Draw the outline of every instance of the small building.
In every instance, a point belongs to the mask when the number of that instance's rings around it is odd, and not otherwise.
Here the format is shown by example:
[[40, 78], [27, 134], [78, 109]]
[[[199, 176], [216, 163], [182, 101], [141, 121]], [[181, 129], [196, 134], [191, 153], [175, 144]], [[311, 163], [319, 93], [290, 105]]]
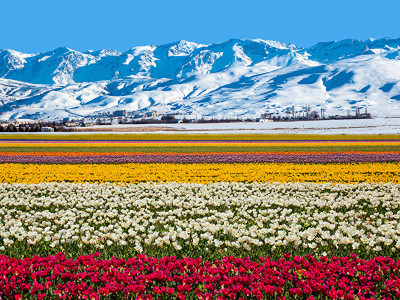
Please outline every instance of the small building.
[[41, 130], [41, 132], [54, 132], [54, 128], [50, 127], [42, 127]]
[[261, 118], [260, 120], [259, 118], [259, 122], [273, 122], [273, 120], [271, 119], [265, 119]]
[[196, 121], [198, 117], [198, 116], [194, 114], [178, 114], [173, 117], [177, 120], [195, 121]]
[[135, 114], [131, 114], [130, 117], [131, 120], [141, 120], [143, 116], [142, 114], [137, 113]]
[[127, 114], [127, 110], [117, 110], [113, 112], [113, 116], [116, 117], [127, 117], [128, 113]]
[[91, 121], [83, 121], [82, 126], [83, 127], [90, 127], [95, 125], [95, 123], [94, 122], [90, 120]]

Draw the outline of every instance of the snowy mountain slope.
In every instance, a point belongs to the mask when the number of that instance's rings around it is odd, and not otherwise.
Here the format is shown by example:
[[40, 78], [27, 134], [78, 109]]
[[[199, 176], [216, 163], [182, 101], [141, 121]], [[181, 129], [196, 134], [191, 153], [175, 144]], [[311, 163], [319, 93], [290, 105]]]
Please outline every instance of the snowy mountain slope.
[[389, 58], [395, 58], [392, 53], [398, 53], [400, 49], [400, 39], [383, 38], [378, 40], [372, 39], [368, 39], [364, 41], [353, 39], [348, 39], [340, 41], [322, 42], [315, 45], [307, 49], [303, 49], [300, 53], [307, 55], [309, 59], [323, 63], [331, 63], [343, 59], [355, 57], [359, 55], [380, 54], [388, 57]]
[[400, 115], [400, 39], [386, 39], [376, 40], [348, 40], [320, 43], [306, 49], [271, 41], [234, 39], [218, 44], [204, 45], [186, 41], [181, 41], [164, 45], [135, 47], [123, 53], [113, 50], [89, 51], [82, 53], [64, 47], [38, 54], [25, 54], [11, 50], [0, 50], [0, 119], [50, 119], [68, 116], [85, 116], [122, 109], [131, 111], [144, 110], [156, 110], [162, 113], [194, 113], [200, 116], [232, 117], [241, 116], [258, 116], [265, 112], [289, 112], [293, 104], [298, 112], [308, 105], [318, 111], [323, 104], [329, 114], [347, 113], [347, 109], [366, 108], [375, 115]]
[[31, 83], [50, 84], [69, 84], [75, 82], [91, 82], [103, 80], [112, 80], [118, 78], [125, 78], [129, 76], [140, 76], [154, 78], [174, 78], [220, 71], [234, 64], [248, 65], [257, 63], [280, 53], [284, 55], [296, 48], [292, 45], [288, 46], [281, 43], [261, 40], [230, 40], [224, 43], [208, 45], [197, 44], [192, 42], [184, 41], [158, 46], [146, 46], [136, 47], [122, 53], [112, 50], [90, 51], [83, 53], [64, 47], [58, 48], [53, 51], [30, 55], [8, 50], [0, 51], [0, 77]]
[[0, 76], [3, 77], [7, 76], [9, 73], [23, 68], [26, 63], [25, 57], [26, 58], [28, 58], [34, 55], [25, 54], [17, 51], [11, 50], [0, 50]]

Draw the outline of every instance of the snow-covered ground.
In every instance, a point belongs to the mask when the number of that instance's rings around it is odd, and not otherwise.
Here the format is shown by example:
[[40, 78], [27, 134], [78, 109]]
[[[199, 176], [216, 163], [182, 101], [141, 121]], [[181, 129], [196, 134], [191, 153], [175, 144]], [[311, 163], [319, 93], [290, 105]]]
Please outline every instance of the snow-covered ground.
[[167, 126], [172, 128], [189, 133], [207, 132], [218, 133], [254, 133], [277, 134], [400, 134], [400, 118], [378, 118], [376, 119], [335, 120], [308, 121], [282, 122], [250, 123], [231, 123], [197, 124], [173, 124]]
[[[99, 126], [89, 127], [100, 130], [95, 132], [74, 132], [52, 133], [39, 133], [44, 135], [53, 134], [71, 134], [112, 133], [106, 130], [113, 129], [112, 134], [122, 134], [133, 133], [138, 134], [155, 133], [174, 134], [178, 133], [191, 134], [200, 134], [204, 133], [213, 134], [225, 134], [229, 133], [236, 134], [250, 134], [254, 133], [265, 134], [325, 134], [329, 135], [336, 134], [400, 134], [400, 118], [377, 118], [375, 119], [334, 120], [308, 121], [284, 122], [248, 123], [215, 123], [201, 124], [197, 123], [189, 124], [143, 124], [127, 125]], [[17, 133], [1, 133], [4, 134], [19, 134]], [[130, 128], [130, 132], [125, 131]], [[104, 127], [105, 131], [101, 131]]]

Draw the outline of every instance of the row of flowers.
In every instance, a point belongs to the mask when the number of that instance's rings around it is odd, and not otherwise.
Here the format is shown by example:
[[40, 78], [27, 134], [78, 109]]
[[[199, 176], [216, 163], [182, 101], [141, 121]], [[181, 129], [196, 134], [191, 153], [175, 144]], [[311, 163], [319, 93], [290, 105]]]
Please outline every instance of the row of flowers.
[[122, 134], [108, 133], [101, 133], [79, 134], [75, 133], [45, 134], [37, 134], [33, 133], [23, 134], [6, 134], [1, 137], [0, 141], [8, 141], [12, 140], [17, 141], [72, 141], [104, 141], [108, 142], [117, 141], [258, 141], [303, 141], [336, 141], [366, 141], [387, 140], [400, 141], [400, 134], [384, 135], [359, 134], [351, 135], [345, 135], [341, 134], [333, 135], [307, 134], [265, 134], [261, 133], [251, 134], [230, 133], [226, 134], [198, 133], [199, 134], [171, 133], [167, 134], [163, 133], [159, 134], [155, 133], [126, 133]]
[[76, 259], [68, 259], [61, 252], [54, 256], [42, 257], [37, 256], [18, 259], [0, 255], [0, 297], [15, 299], [31, 298], [36, 299], [68, 299], [72, 297], [82, 299], [104, 299], [110, 297], [137, 299], [265, 299], [339, 299], [378, 299], [387, 300], [400, 298], [400, 262], [387, 257], [379, 257], [369, 260], [359, 259], [354, 253], [347, 257], [317, 258], [310, 255], [290, 257], [287, 253], [277, 260], [272, 260], [268, 257], [260, 257], [257, 262], [246, 258], [236, 258], [228, 256], [216, 261], [207, 261], [200, 258], [189, 258], [163, 257], [159, 259], [142, 255], [125, 260], [113, 257], [109, 260], [98, 259], [100, 254], [96, 252], [94, 255], [80, 256]]
[[65, 164], [29, 164], [7, 163], [1, 165], [0, 182], [8, 183], [21, 182], [25, 183], [58, 182], [66, 181], [71, 182], [116, 182], [121, 183], [156, 182], [168, 182], [166, 181], [203, 183], [216, 182], [315, 182], [319, 183], [334, 182], [338, 183], [385, 182], [400, 183], [400, 162], [365, 162], [363, 163], [310, 164], [280, 163], [207, 163], [179, 164], [169, 163], [159, 164], [155, 163], [139, 164], [130, 163], [122, 164]]
[[174, 142], [149, 142], [144, 142], [64, 142], [0, 142], [0, 147], [3, 152], [21, 152], [30, 151], [36, 149], [41, 152], [48, 151], [56, 152], [60, 151], [65, 152], [73, 152], [104, 151], [104, 149], [112, 149], [113, 152], [121, 151], [138, 152], [186, 152], [190, 153], [197, 152], [271, 152], [283, 151], [288, 152], [296, 151], [311, 152], [316, 151], [320, 152], [333, 151], [337, 152], [358, 151], [367, 151], [372, 152], [385, 151], [399, 151], [400, 143], [396, 141], [344, 142], [338, 142], [334, 141], [328, 142], [322, 142], [318, 141], [310, 142], [278, 142], [274, 141], [270, 142], [243, 142], [239, 141], [225, 142], [213, 142], [209, 141], [195, 142], [188, 141], [184, 142], [180, 141]]
[[111, 145], [114, 146], [128, 147], [132, 146], [145, 147], [149, 146], [160, 147], [183, 146], [216, 146], [222, 145], [223, 146], [235, 145], [240, 146], [265, 146], [269, 147], [280, 146], [294, 147], [299, 145], [304, 146], [347, 146], [354, 145], [358, 146], [379, 145], [400, 145], [400, 140], [354, 140], [350, 141], [336, 140], [316, 140], [280, 141], [276, 140], [262, 141], [257, 140], [249, 141], [233, 140], [229, 141], [201, 140], [196, 141], [188, 140], [184, 140], [170, 141], [166, 140], [162, 141], [65, 141], [61, 140], [53, 141], [48, 141], [32, 140], [28, 141], [12, 140], [0, 140], [1, 147], [15, 147], [22, 146], [43, 147], [56, 146], [64, 147], [68, 146], [73, 147], [95, 146], [102, 147]]
[[120, 155], [111, 153], [102, 155], [100, 152], [93, 155], [88, 155], [84, 153], [77, 155], [65, 155], [62, 153], [38, 153], [32, 156], [29, 152], [24, 155], [8, 155], [0, 154], [0, 163], [39, 163], [62, 164], [91, 163], [93, 164], [104, 163], [108, 164], [113, 163], [305, 163], [343, 163], [366, 162], [400, 162], [400, 153], [348, 153], [323, 153], [277, 154], [261, 153], [255, 154], [239, 153], [191, 154], [124, 154]]
[[158, 252], [181, 254], [191, 251], [204, 257], [223, 254], [253, 251], [258, 256], [285, 251], [310, 251], [317, 254], [334, 253], [342, 255], [354, 251], [364, 256], [378, 253], [398, 257], [400, 246], [400, 184], [360, 184], [356, 185], [299, 183], [275, 184], [261, 183], [241, 184], [237, 183], [191, 184], [166, 183], [162, 184], [147, 183], [122, 185], [103, 184], [42, 183], [38, 184], [0, 184], [0, 250], [3, 254], [20, 255], [20, 251], [67, 251], [76, 255], [82, 250], [117, 249], [149, 254]]

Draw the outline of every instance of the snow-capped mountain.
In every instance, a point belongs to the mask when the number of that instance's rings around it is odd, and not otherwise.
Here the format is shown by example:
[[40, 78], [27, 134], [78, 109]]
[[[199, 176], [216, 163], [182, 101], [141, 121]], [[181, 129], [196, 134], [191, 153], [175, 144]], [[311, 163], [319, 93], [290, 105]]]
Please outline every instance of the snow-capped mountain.
[[327, 114], [340, 114], [356, 107], [367, 108], [372, 114], [380, 116], [400, 116], [400, 39], [386, 39], [348, 40], [319, 43], [309, 48], [302, 48], [273, 41], [232, 39], [220, 44], [203, 45], [185, 41], [156, 46], [135, 47], [123, 53], [110, 49], [80, 53], [65, 47], [37, 54], [26, 54], [11, 50], [0, 50], [0, 119], [6, 120], [21, 119], [52, 119], [70, 116], [88, 116], [113, 110], [143, 111], [148, 110], [163, 113], [191, 113], [200, 116], [230, 117], [243, 116], [258, 116], [266, 112], [285, 112], [294, 105], [296, 110], [303, 110], [307, 104], [317, 111], [322, 106], [327, 109]]

